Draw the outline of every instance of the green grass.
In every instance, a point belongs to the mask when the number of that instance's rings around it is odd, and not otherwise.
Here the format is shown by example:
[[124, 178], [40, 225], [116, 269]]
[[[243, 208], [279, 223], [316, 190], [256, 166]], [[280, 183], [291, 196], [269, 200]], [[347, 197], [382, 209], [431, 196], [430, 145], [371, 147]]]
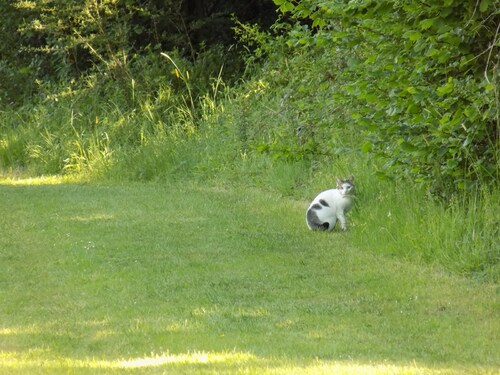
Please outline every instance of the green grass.
[[[353, 247], [354, 226], [350, 233], [317, 233], [306, 230], [303, 214], [308, 202], [249, 187], [180, 182], [175, 184], [135, 183], [100, 185], [34, 179], [18, 182], [4, 180], [0, 187], [0, 374], [92, 374], [127, 373], [140, 374], [221, 373], [283, 374], [350, 373], [358, 374], [499, 373], [500, 359], [497, 348], [499, 331], [497, 285], [452, 275], [439, 268]], [[362, 219], [356, 210], [352, 216], [360, 229]]]

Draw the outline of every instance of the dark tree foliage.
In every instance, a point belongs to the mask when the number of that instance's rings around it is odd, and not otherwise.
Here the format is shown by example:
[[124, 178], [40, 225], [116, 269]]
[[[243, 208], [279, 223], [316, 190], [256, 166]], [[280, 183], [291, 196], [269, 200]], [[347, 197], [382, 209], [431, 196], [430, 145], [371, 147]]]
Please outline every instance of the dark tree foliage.
[[[18, 104], [37, 91], [36, 82], [61, 82], [79, 78], [97, 67], [102, 66], [118, 75], [123, 74], [126, 66], [132, 58], [156, 51], [175, 51], [194, 62], [200, 54], [217, 45], [229, 46], [236, 42], [232, 27], [234, 23], [233, 18], [267, 27], [272, 24], [276, 16], [275, 7], [272, 0], [242, 0], [236, 1], [208, 0], [100, 0], [81, 1], [77, 0], [40, 0], [28, 1], [15, 0], [0, 3], [0, 10], [3, 20], [0, 27], [0, 35], [2, 42], [0, 49], [0, 81], [2, 85], [0, 104]], [[234, 54], [230, 57], [237, 67], [238, 55]]]

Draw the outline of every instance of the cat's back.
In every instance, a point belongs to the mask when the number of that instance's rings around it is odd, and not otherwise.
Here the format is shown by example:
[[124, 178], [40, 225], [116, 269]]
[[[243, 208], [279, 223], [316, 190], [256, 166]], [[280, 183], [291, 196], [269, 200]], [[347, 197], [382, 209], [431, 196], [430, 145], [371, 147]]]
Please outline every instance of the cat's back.
[[349, 208], [352, 204], [352, 197], [343, 195], [339, 189], [330, 189], [322, 192], [318, 194], [311, 204], [311, 206], [315, 204], [320, 204], [324, 207], [328, 207], [332, 209], [343, 208], [341, 209]]
[[330, 204], [333, 204], [340, 200], [342, 197], [338, 189], [330, 189], [322, 192], [317, 195], [313, 202], [316, 203], [322, 201], [326, 202]]

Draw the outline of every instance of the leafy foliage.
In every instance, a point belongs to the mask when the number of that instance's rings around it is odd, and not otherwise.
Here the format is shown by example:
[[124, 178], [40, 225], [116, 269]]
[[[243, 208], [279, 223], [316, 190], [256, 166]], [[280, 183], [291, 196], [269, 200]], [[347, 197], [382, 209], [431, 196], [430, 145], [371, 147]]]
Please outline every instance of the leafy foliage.
[[286, 44], [293, 49], [315, 48], [324, 51], [336, 67], [334, 84], [336, 92], [331, 100], [349, 109], [340, 115], [343, 121], [364, 132], [363, 150], [381, 156], [386, 162], [383, 174], [432, 184], [433, 188], [445, 194], [458, 189], [469, 189], [479, 181], [498, 181], [500, 174], [500, 135], [498, 67], [500, 63], [499, 46], [500, 9], [498, 3], [487, 0], [456, 1], [450, 0], [434, 2], [430, 5], [410, 0], [358, 1], [343, 2], [310, 0], [300, 1], [274, 0], [280, 10], [294, 21], [288, 27]]

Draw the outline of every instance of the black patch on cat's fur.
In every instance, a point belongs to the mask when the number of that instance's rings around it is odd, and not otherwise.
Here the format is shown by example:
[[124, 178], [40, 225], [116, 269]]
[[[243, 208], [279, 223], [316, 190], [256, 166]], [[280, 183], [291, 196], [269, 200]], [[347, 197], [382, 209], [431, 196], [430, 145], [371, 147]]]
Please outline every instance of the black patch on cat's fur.
[[323, 230], [328, 230], [329, 226], [329, 223], [327, 222], [322, 223], [319, 219], [316, 213], [315, 209], [321, 208], [321, 205], [317, 204], [314, 204], [307, 212], [307, 221], [310, 227], [314, 229]]
[[321, 199], [320, 198], [319, 202], [322, 206], [329, 207], [329, 205], [325, 200]]
[[323, 207], [319, 204], [317, 203], [313, 205], [312, 204], [311, 209], [317, 210], [322, 208]]

